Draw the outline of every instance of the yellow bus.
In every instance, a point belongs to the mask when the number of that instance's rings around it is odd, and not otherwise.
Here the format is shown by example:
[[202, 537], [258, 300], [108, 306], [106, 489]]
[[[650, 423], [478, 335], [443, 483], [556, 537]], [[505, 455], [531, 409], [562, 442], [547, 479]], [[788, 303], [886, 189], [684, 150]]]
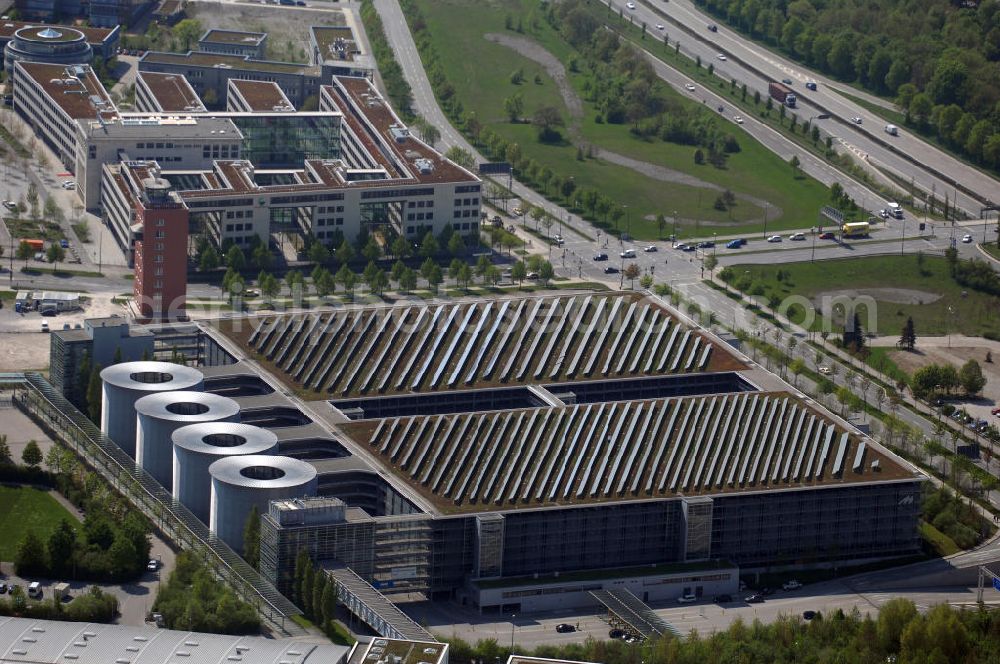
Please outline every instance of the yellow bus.
[[842, 227], [842, 235], [845, 237], [865, 237], [869, 235], [870, 225], [868, 222], [853, 222], [851, 223], [845, 223]]

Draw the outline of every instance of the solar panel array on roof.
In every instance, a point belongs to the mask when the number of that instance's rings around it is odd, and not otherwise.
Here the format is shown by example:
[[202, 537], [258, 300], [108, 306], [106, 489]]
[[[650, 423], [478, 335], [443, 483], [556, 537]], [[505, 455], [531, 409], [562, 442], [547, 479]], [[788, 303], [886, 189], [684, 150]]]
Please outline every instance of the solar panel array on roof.
[[[407, 479], [447, 505], [460, 508], [511, 507], [597, 499], [612, 499], [726, 491], [765, 486], [788, 487], [842, 479], [845, 455], [855, 449], [854, 476], [864, 474], [864, 443], [785, 393], [737, 393], [724, 395], [537, 408], [525, 410], [404, 417], [345, 426]], [[835, 434], [838, 438], [838, 451], [831, 465], [829, 452]]]
[[[654, 302], [620, 295], [581, 295], [452, 304], [355, 309], [346, 311], [265, 317], [246, 342], [298, 385], [315, 392], [346, 396], [462, 388], [555, 379], [566, 380], [707, 371], [713, 359], [712, 346], [698, 332], [684, 327]], [[735, 365], [732, 357], [720, 353], [720, 361]]]

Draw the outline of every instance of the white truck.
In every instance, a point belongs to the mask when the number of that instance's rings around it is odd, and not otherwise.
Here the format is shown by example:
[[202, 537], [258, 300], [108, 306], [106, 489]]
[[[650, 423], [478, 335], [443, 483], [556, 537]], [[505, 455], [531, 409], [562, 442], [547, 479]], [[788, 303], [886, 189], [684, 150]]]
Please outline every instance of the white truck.
[[898, 131], [898, 127], [892, 124], [885, 125], [884, 131], [888, 134], [892, 136], [897, 136], [899, 135]]

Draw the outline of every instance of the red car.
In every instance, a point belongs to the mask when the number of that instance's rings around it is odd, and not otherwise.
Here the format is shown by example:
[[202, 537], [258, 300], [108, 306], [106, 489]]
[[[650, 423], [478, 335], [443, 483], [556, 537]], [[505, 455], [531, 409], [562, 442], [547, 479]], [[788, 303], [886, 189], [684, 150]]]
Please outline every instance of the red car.
[[824, 232], [819, 235], [818, 238], [824, 240], [835, 239], [835, 234], [832, 232]]
[[996, 416], [1000, 416], [1000, 407], [996, 407], [991, 410], [991, 414]]

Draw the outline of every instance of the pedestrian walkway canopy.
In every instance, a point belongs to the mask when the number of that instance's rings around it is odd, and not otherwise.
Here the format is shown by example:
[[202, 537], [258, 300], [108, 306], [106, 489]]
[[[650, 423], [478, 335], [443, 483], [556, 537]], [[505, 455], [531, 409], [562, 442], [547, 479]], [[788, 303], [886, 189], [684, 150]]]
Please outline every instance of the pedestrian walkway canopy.
[[328, 568], [328, 574], [335, 582], [338, 599], [353, 613], [376, 631], [379, 635], [390, 639], [427, 642], [437, 642], [432, 635], [405, 614], [370, 584], [348, 567]]
[[633, 635], [648, 639], [659, 637], [669, 634], [679, 636], [678, 630], [662, 619], [645, 603], [626, 589], [593, 590], [589, 593], [608, 609], [610, 625]]

